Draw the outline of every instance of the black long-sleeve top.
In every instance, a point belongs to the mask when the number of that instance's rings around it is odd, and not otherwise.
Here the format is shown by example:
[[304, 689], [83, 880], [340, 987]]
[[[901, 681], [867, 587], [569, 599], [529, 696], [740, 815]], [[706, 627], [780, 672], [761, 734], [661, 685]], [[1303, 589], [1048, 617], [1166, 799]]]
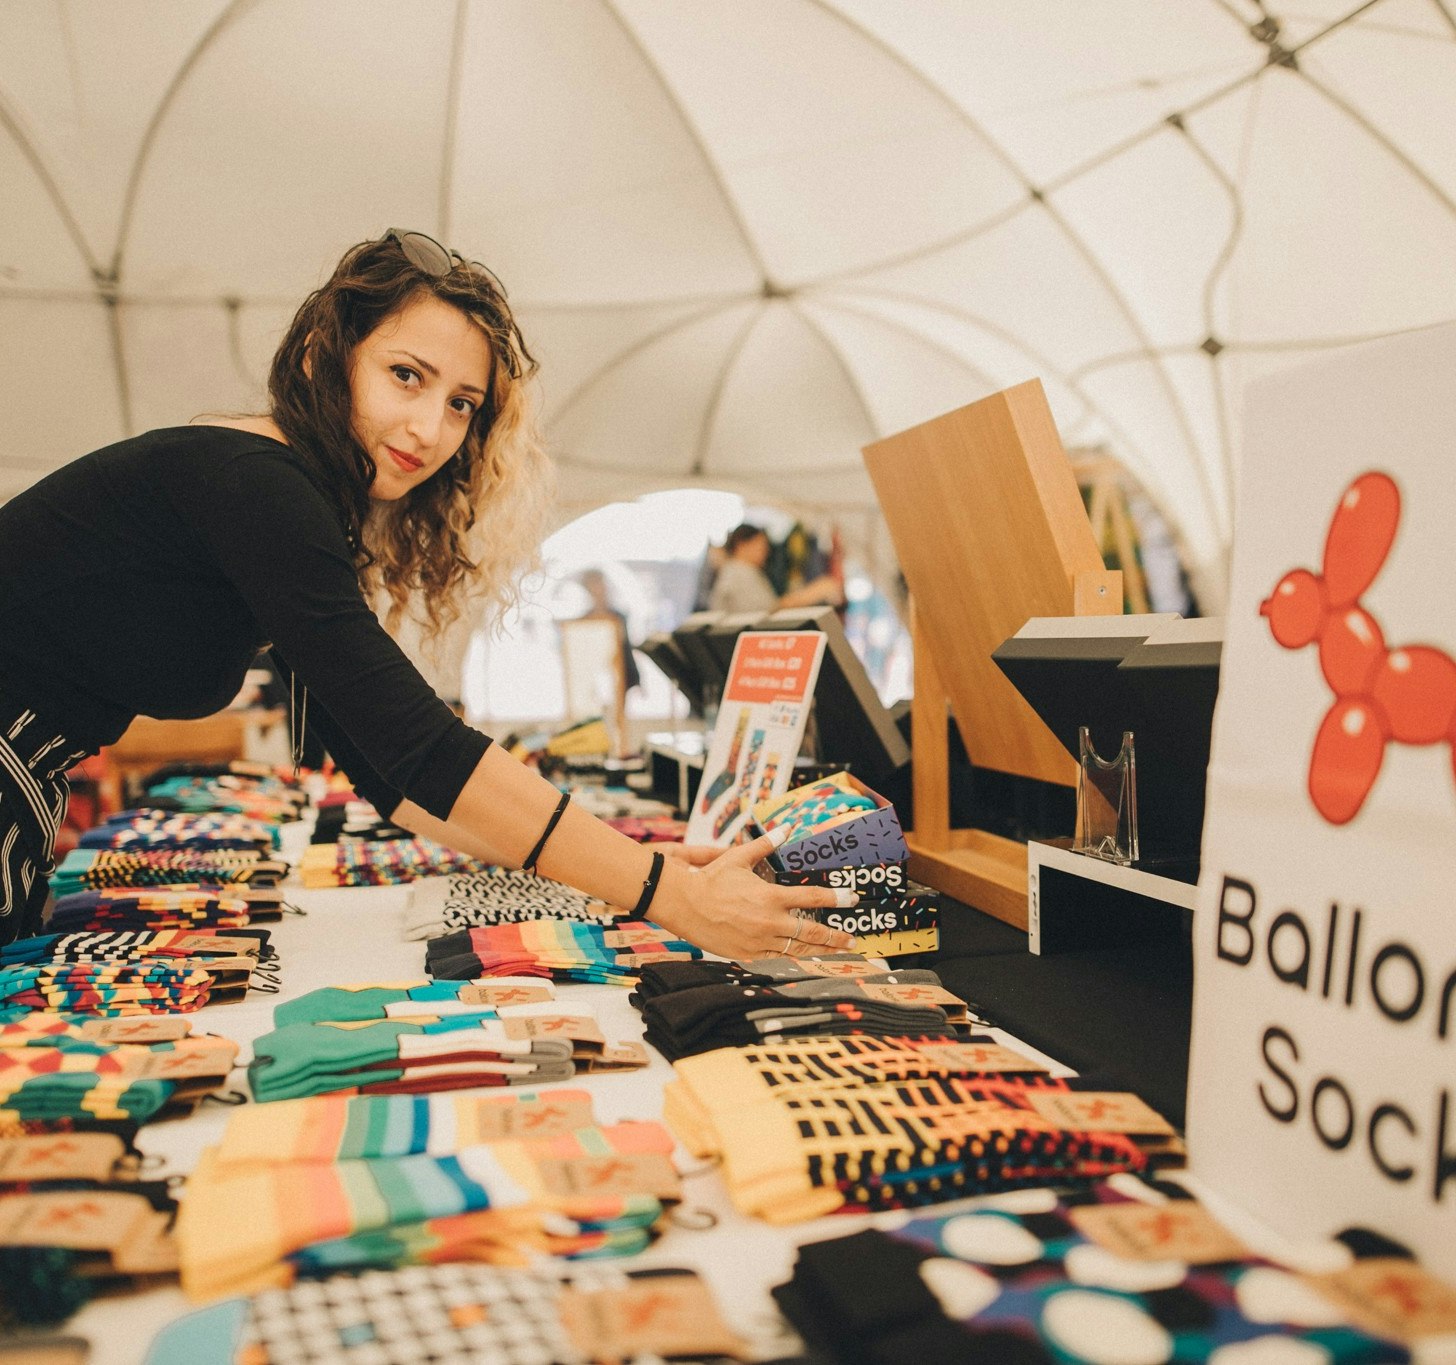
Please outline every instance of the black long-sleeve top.
[[76, 745], [92, 751], [117, 740], [136, 715], [194, 719], [225, 707], [237, 693], [254, 653], [268, 644], [308, 691], [308, 720], [365, 797], [390, 814], [402, 795], [444, 820], [491, 740], [465, 724], [439, 699], [380, 624], [363, 599], [341, 516], [308, 463], [290, 447], [266, 437], [220, 426], [191, 426], [158, 430], [112, 445], [70, 463], [0, 507], [0, 697], [37, 711]]

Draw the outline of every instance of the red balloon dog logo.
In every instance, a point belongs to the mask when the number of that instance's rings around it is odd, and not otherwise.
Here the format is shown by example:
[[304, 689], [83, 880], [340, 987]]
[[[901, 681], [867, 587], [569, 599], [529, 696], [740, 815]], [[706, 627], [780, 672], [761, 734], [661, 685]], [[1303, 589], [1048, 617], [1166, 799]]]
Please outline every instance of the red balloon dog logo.
[[1383, 566], [1396, 535], [1401, 512], [1398, 485], [1385, 473], [1365, 472], [1342, 495], [1327, 533], [1321, 575], [1302, 568], [1286, 573], [1260, 608], [1277, 643], [1290, 650], [1317, 643], [1321, 670], [1336, 699], [1317, 730], [1307, 785], [1315, 809], [1330, 824], [1344, 825], [1358, 813], [1375, 782], [1388, 744], [1452, 744], [1453, 778], [1456, 774], [1456, 662], [1445, 652], [1427, 645], [1388, 646], [1378, 623], [1359, 601]]

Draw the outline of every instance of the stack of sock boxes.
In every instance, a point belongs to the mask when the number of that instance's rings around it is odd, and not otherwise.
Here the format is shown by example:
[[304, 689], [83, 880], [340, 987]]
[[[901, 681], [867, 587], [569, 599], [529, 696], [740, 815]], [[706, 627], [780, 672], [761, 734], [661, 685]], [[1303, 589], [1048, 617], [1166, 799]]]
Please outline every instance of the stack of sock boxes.
[[893, 804], [845, 772], [758, 803], [752, 812], [756, 824], [764, 832], [798, 816], [801, 826], [803, 812], [836, 795], [833, 789], [862, 797], [857, 809], [831, 814], [788, 839], [770, 861], [779, 884], [824, 886], [855, 891], [861, 897], [856, 908], [813, 911], [815, 918], [855, 935], [863, 953], [890, 958], [935, 950], [938, 946], [939, 895], [934, 890], [908, 880], [908, 851]]

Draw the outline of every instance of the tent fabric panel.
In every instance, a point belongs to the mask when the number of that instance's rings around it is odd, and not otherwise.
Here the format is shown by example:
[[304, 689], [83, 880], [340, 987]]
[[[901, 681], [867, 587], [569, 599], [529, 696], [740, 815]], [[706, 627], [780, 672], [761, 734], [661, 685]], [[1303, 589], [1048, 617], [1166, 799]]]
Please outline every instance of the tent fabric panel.
[[590, 466], [623, 474], [639, 471], [671, 480], [691, 474], [702, 441], [706, 414], [725, 370], [757, 316], [758, 304], [736, 304], [667, 335], [607, 370], [559, 416], [550, 433], [550, 447], [568, 469]]
[[458, 107], [457, 163], [452, 172], [451, 232], [487, 255], [516, 297], [535, 302], [595, 303], [692, 297], [758, 289], [760, 274], [702, 149], [684, 126], [674, 100], [609, 7], [595, 1], [543, 5], [534, 0], [502, 0], [489, 6], [472, 5], [466, 33]]
[[394, 226], [434, 229], [445, 125], [444, 75], [450, 48], [450, 12], [444, 5], [411, 10], [406, 43], [401, 41], [401, 10], [385, 0], [338, 0], [299, 6], [280, 0], [262, 0], [241, 12], [198, 61], [163, 121], [141, 177], [135, 214], [123, 257], [122, 286], [139, 293], [222, 294], [297, 301], [320, 283], [346, 246]]
[[4, 411], [9, 439], [0, 450], [0, 500], [8, 498], [63, 464], [125, 436], [115, 377], [114, 355], [107, 307], [96, 301], [26, 299], [0, 296], [0, 411]]
[[[622, 0], [618, 5], [670, 79], [686, 115], [708, 144], [772, 279], [796, 284], [860, 268], [933, 242], [1007, 209], [1023, 195], [1020, 183], [963, 117], [911, 70], [885, 60], [883, 51], [827, 8], [768, 0], [712, 0], [686, 7], [666, 0]], [[814, 53], [813, 62], [784, 62], [784, 52]]]
[[859, 468], [859, 449], [877, 435], [853, 376], [815, 327], [789, 303], [772, 301], [760, 306], [759, 316], [740, 349], [727, 363], [720, 400], [712, 418], [703, 470], [709, 477], [720, 474], [758, 478], [771, 487], [791, 468], [812, 480], [823, 470], [833, 479]]

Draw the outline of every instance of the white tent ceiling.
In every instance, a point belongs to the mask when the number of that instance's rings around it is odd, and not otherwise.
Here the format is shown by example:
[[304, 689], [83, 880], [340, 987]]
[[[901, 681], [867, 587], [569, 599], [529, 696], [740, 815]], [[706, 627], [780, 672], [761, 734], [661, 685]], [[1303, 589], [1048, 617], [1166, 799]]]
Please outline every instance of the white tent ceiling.
[[542, 366], [548, 430], [569, 500], [580, 506], [660, 486], [702, 482], [852, 515], [874, 503], [857, 454], [863, 443], [1026, 377], [1043, 378], [1067, 445], [1104, 445], [1122, 458], [1176, 523], [1207, 600], [1216, 601], [1229, 538], [1241, 388], [1249, 378], [1335, 343], [1456, 317], [1456, 0], [1179, 0], [353, 0], [0, 0], [0, 402], [8, 437], [0, 451], [0, 499], [77, 454], [134, 430], [257, 405], [269, 353], [286, 317], [347, 244], [395, 225], [417, 227], [491, 263], [505, 280]]

